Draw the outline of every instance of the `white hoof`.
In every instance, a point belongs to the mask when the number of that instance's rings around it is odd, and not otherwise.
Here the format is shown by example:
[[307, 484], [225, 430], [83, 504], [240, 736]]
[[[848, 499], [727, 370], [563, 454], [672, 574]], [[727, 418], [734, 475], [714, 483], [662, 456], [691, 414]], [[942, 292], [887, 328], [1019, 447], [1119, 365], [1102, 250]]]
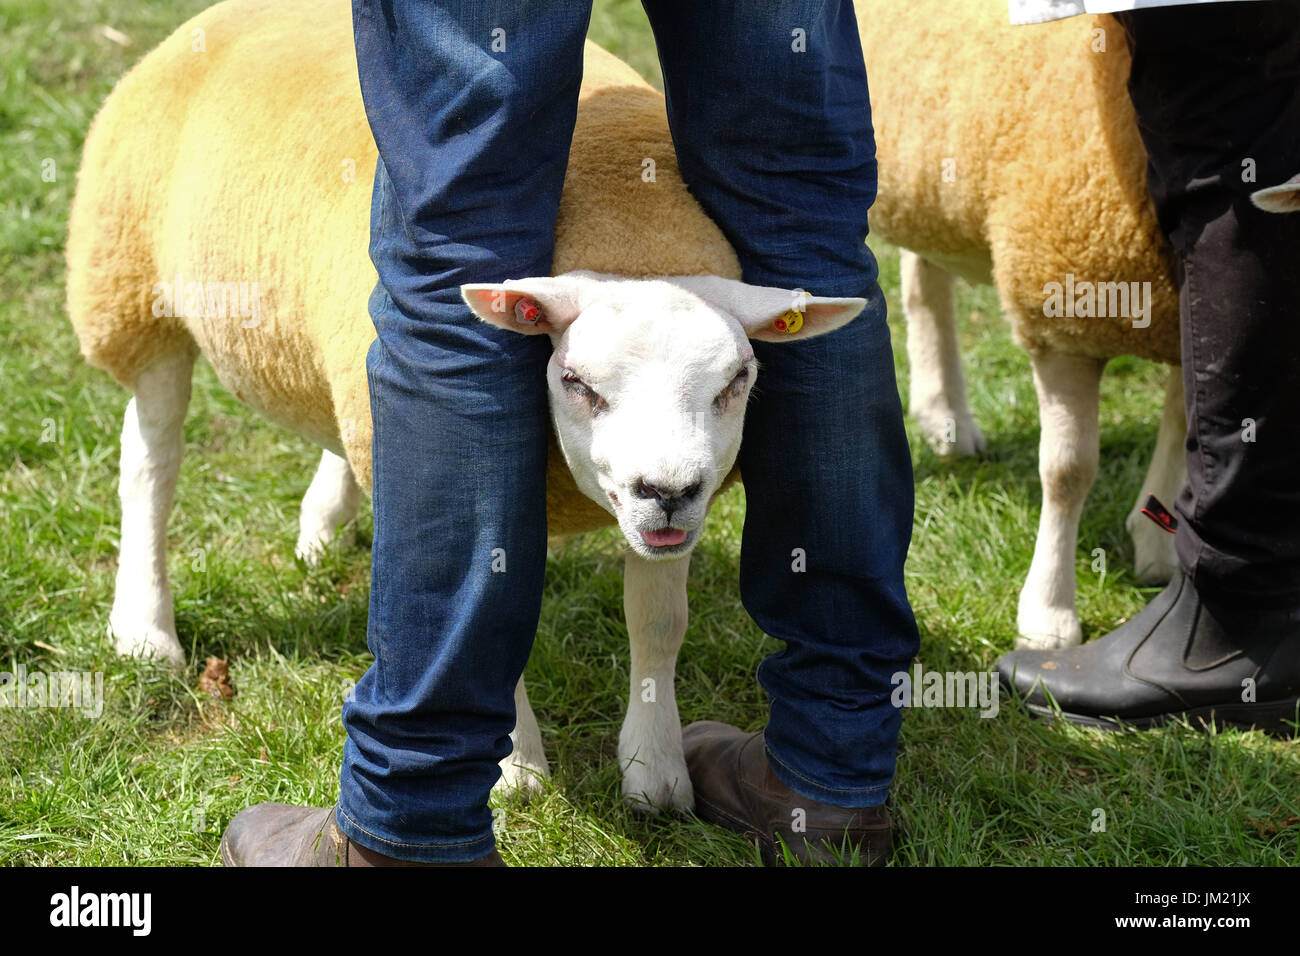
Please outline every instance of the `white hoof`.
[[1031, 606], [1022, 600], [1017, 619], [1017, 625], [1020, 636], [1016, 641], [1016, 649], [1056, 649], [1075, 646], [1082, 642], [1082, 632], [1080, 623], [1074, 608], [1054, 608], [1042, 606]]
[[917, 410], [913, 409], [913, 416], [926, 442], [935, 453], [944, 457], [968, 457], [984, 452], [988, 444], [970, 413], [958, 413], [949, 408], [937, 407]]
[[349, 547], [355, 542], [355, 525], [348, 525], [340, 532], [336, 533], [332, 527], [301, 532], [295, 547], [295, 555], [306, 563], [310, 567], [316, 567], [328, 547], [337, 539], [341, 547]]
[[1021, 634], [1016, 638], [1014, 646], [1016, 650], [1030, 649], [1035, 650], [1054, 650], [1075, 646], [1081, 642], [1076, 639], [1070, 639], [1055, 635], [1045, 635]]
[[500, 762], [502, 775], [493, 788], [493, 793], [507, 799], [522, 799], [526, 801], [541, 794], [545, 788], [545, 783], [549, 776], [549, 768], [544, 758], [540, 763], [516, 757], [514, 753]]
[[662, 810], [679, 811], [688, 811], [694, 808], [693, 789], [684, 760], [673, 763], [659, 760], [654, 768], [636, 759], [620, 761], [624, 768], [622, 786], [623, 798], [631, 808], [639, 812], [655, 814]]
[[316, 537], [304, 537], [299, 538], [295, 546], [295, 556], [303, 561], [310, 567], [317, 566], [328, 542]]
[[186, 664], [184, 652], [178, 639], [173, 633], [151, 625], [134, 626], [117, 623], [114, 619], [110, 619], [108, 635], [113, 641], [118, 654], [125, 657], [155, 658], [167, 663], [176, 671], [184, 670]]

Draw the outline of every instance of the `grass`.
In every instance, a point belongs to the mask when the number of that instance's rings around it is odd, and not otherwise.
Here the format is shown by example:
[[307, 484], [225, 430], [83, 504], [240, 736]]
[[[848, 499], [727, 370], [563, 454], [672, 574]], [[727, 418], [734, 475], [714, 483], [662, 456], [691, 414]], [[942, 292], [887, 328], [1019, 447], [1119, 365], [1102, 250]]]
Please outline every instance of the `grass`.
[[[362, 509], [357, 547], [332, 549], [317, 569], [293, 561], [297, 504], [318, 457], [305, 441], [259, 420], [219, 387], [207, 364], [199, 364], [170, 543], [170, 565], [180, 634], [192, 662], [211, 655], [229, 660], [238, 695], [226, 703], [197, 691], [198, 663], [181, 677], [115, 658], [105, 636], [117, 545], [116, 455], [125, 392], [82, 362], [62, 308], [62, 244], [81, 141], [94, 111], [122, 71], [205, 1], [14, 0], [0, 8], [0, 386], [8, 405], [0, 430], [0, 670], [103, 671], [106, 709], [97, 720], [65, 710], [0, 708], [0, 862], [11, 865], [214, 864], [221, 830], [238, 809], [262, 800], [325, 804], [334, 800], [343, 739], [338, 713], [344, 692], [366, 667], [369, 510]], [[1005, 702], [998, 719], [982, 720], [972, 711], [912, 710], [905, 716], [893, 805], [898, 823], [896, 865], [1289, 864], [1300, 862], [1296, 744], [1251, 733], [1204, 734], [1182, 726], [1126, 737], [1034, 721]], [[541, 800], [505, 807], [501, 851], [512, 864], [747, 865], [759, 860], [745, 840], [692, 819], [639, 817], [623, 808], [614, 754], [628, 669], [617, 533], [611, 530], [571, 542], [554, 553], [529, 682], [556, 777]], [[983, 670], [1013, 644], [1016, 595], [1029, 563], [1038, 509], [1036, 405], [1027, 358], [1011, 343], [991, 289], [961, 287], [958, 301], [973, 407], [992, 449], [980, 460], [943, 463], [912, 437], [918, 508], [907, 583], [924, 637], [920, 658], [927, 669]], [[1123, 522], [1153, 445], [1164, 372], [1145, 362], [1114, 361], [1103, 383], [1102, 471], [1085, 511], [1077, 559], [1080, 612], [1087, 635], [1101, 634], [1142, 607], [1154, 592], [1134, 586]], [[778, 644], [758, 631], [739, 605], [736, 588], [743, 491], [725, 497], [692, 564], [692, 625], [680, 663], [678, 695], [683, 721], [709, 717], [757, 729], [766, 716], [754, 669]], [[638, 4], [599, 0], [591, 36], [657, 77], [653, 48]], [[895, 250], [878, 244], [903, 388], [907, 377]], [[1106, 549], [1110, 572], [1102, 578], [1088, 568], [1094, 547]], [[129, 36], [128, 47], [110, 39], [100, 24]]]

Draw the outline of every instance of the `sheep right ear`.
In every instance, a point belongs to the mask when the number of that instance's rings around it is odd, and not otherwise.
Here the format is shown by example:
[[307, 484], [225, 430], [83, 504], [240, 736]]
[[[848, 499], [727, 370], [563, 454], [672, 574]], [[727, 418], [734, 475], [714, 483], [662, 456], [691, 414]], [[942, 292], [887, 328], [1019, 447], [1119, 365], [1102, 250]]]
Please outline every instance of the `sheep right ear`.
[[560, 334], [578, 317], [591, 297], [592, 285], [600, 281], [588, 275], [569, 273], [561, 276], [515, 279], [496, 284], [468, 284], [461, 286], [462, 296], [473, 312], [483, 320], [502, 328], [524, 334]]
[[663, 277], [669, 282], [697, 296], [709, 304], [733, 316], [751, 339], [780, 343], [813, 337], [838, 329], [859, 315], [868, 304], [863, 298], [834, 298], [813, 296], [801, 290], [755, 286], [740, 281], [706, 275]]
[[1279, 185], [1258, 190], [1251, 194], [1251, 201], [1257, 207], [1265, 211], [1276, 213], [1288, 213], [1300, 211], [1300, 174], [1285, 183]]

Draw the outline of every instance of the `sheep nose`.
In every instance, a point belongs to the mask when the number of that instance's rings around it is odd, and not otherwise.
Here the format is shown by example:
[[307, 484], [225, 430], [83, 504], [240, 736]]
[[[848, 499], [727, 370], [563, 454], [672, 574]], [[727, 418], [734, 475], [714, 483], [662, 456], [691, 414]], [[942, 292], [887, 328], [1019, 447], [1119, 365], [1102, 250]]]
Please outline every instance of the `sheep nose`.
[[688, 503], [699, 494], [702, 487], [702, 480], [697, 480], [688, 486], [676, 489], [667, 487], [663, 484], [653, 484], [642, 478], [634, 487], [634, 491], [637, 497], [644, 499], [655, 498], [665, 512], [670, 514], [675, 510]]

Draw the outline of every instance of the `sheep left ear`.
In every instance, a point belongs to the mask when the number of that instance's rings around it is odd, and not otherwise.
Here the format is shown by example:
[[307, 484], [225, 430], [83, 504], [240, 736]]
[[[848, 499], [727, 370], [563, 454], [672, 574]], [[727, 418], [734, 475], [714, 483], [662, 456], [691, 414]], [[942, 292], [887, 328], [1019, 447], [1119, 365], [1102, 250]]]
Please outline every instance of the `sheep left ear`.
[[576, 319], [591, 300], [602, 279], [593, 273], [572, 272], [560, 276], [514, 279], [494, 284], [467, 284], [461, 286], [462, 297], [476, 315], [494, 325], [524, 334], [560, 334]]
[[735, 317], [751, 339], [770, 342], [789, 342], [824, 334], [841, 327], [860, 314], [867, 304], [864, 298], [835, 298], [814, 296], [802, 291], [750, 285], [739, 281], [710, 276], [668, 277], [670, 282], [694, 294], [711, 305]]

